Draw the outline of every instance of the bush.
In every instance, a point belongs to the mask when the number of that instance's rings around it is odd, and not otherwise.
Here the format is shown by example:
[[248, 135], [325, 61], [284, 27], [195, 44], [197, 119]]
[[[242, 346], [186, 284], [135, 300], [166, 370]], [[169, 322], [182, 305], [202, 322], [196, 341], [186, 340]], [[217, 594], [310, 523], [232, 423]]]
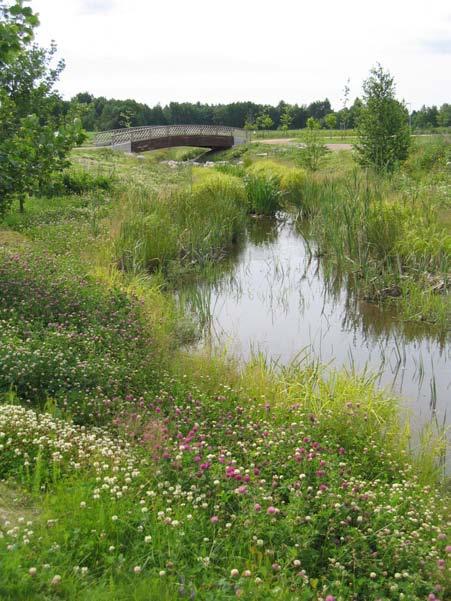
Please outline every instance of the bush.
[[49, 181], [41, 187], [40, 194], [48, 196], [59, 196], [67, 194], [81, 194], [93, 191], [110, 191], [113, 187], [115, 181], [112, 175], [99, 174], [93, 173], [87, 170], [81, 169], [76, 169], [72, 168], [62, 172], [57, 172], [53, 173]]

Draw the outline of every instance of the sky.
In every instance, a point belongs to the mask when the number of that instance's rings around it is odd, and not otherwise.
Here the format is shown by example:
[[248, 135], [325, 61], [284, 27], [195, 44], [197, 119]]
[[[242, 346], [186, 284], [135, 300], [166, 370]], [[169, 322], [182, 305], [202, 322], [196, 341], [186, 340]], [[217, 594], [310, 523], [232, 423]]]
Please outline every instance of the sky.
[[301, 104], [328, 97], [335, 109], [342, 107], [344, 87], [349, 77], [352, 99], [361, 93], [362, 83], [373, 66], [379, 62], [395, 76], [398, 97], [415, 110], [422, 105], [451, 103], [451, 3], [447, 0], [276, 0], [31, 0], [31, 6], [41, 17], [37, 40], [42, 46], [56, 40], [59, 56], [66, 60], [66, 68], [57, 87], [67, 99], [81, 91], [118, 99], [132, 98], [150, 105], [179, 101], [216, 103], [248, 100], [275, 105], [281, 100]]

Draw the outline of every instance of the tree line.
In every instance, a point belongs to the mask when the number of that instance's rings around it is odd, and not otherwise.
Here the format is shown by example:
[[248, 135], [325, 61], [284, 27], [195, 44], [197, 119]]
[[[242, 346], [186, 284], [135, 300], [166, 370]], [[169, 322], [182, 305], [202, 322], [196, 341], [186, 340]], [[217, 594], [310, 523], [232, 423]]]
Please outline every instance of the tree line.
[[[131, 99], [121, 100], [95, 96], [87, 92], [76, 94], [69, 104], [76, 104], [82, 107], [82, 124], [87, 131], [98, 131], [136, 126], [186, 124], [224, 125], [250, 129], [304, 129], [309, 118], [314, 118], [323, 128], [352, 129], [356, 127], [359, 111], [362, 105], [361, 99], [357, 97], [349, 107], [345, 106], [334, 112], [328, 99], [315, 101], [309, 104], [289, 104], [282, 100], [275, 106], [247, 101], [242, 101], [225, 104], [215, 104], [183, 102], [171, 102], [163, 107], [159, 104], [152, 106]], [[441, 106], [424, 106], [419, 110], [414, 110], [410, 116], [412, 129], [429, 129], [435, 127], [451, 127], [451, 105], [446, 103]]]
[[411, 121], [413, 129], [429, 129], [435, 127], [451, 127], [451, 104], [445, 103], [438, 107], [436, 105], [428, 106], [423, 105], [420, 110], [416, 111], [414, 110], [411, 115]]
[[83, 107], [82, 118], [83, 127], [89, 131], [97, 131], [127, 127], [150, 125], [195, 124], [215, 125], [217, 124], [250, 129], [301, 129], [306, 127], [309, 118], [314, 118], [324, 127], [353, 128], [356, 123], [357, 112], [362, 102], [357, 98], [351, 106], [334, 112], [328, 99], [318, 100], [308, 104], [291, 104], [281, 101], [275, 106], [247, 101], [234, 102], [226, 104], [214, 104], [183, 102], [171, 102], [163, 107], [159, 104], [151, 107], [131, 99], [123, 100], [96, 97], [86, 91], [77, 95], [70, 101]]

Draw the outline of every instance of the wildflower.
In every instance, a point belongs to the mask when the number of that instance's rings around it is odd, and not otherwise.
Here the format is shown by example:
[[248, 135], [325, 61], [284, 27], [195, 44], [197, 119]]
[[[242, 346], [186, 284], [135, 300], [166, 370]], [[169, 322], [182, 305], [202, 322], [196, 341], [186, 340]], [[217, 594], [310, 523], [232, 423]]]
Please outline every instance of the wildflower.
[[233, 578], [237, 578], [239, 575], [239, 570], [237, 569], [232, 569], [230, 573], [230, 576]]
[[301, 563], [301, 561], [297, 559], [296, 558], [293, 562], [294, 567], [300, 567]]
[[85, 507], [86, 509], [86, 502], [82, 501], [81, 503], [80, 501], [80, 508], [84, 509]]
[[257, 503], [254, 505], [254, 509], [257, 513], [258, 512], [261, 510], [261, 505]]
[[37, 571], [36, 567], [30, 567], [29, 571], [28, 572], [30, 576], [34, 577], [36, 575]]
[[376, 578], [376, 574], [375, 572], [371, 572], [369, 576], [370, 576], [371, 580], [372, 579]]
[[134, 566], [133, 571], [136, 575], [137, 574], [141, 573], [141, 567], [137, 565], [138, 566]]
[[210, 522], [213, 524], [214, 524], [218, 523], [219, 519], [220, 518], [216, 515], [214, 515], [210, 518]]
[[279, 511], [276, 507], [270, 506], [269, 506], [267, 510], [267, 514], [271, 515], [278, 514], [279, 512]]
[[146, 537], [145, 535], [144, 542], [146, 543], [150, 543], [152, 539], [153, 538], [149, 535], [147, 535]]
[[111, 519], [112, 519], [113, 523], [114, 522], [118, 520], [118, 516], [117, 515], [113, 515]]
[[243, 573], [243, 577], [250, 577], [251, 575], [251, 571], [249, 570], [245, 570]]
[[159, 576], [162, 577], [164, 577], [166, 575], [166, 571], [164, 570], [160, 570], [159, 572]]
[[335, 601], [335, 597], [332, 595], [327, 595], [325, 599], [325, 601]]
[[58, 586], [61, 582], [62, 579], [60, 575], [56, 575], [52, 578], [51, 582], [52, 586]]

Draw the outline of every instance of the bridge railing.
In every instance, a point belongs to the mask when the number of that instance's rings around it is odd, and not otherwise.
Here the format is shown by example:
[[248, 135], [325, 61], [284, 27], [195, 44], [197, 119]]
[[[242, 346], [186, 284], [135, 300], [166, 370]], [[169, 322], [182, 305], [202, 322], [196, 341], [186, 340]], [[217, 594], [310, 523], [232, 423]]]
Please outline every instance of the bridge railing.
[[189, 125], [176, 125], [146, 126], [117, 129], [99, 132], [95, 133], [95, 146], [107, 146], [151, 139], [178, 136], [233, 136], [236, 144], [243, 143], [250, 140], [250, 132], [243, 129], [228, 126], [214, 125]]

